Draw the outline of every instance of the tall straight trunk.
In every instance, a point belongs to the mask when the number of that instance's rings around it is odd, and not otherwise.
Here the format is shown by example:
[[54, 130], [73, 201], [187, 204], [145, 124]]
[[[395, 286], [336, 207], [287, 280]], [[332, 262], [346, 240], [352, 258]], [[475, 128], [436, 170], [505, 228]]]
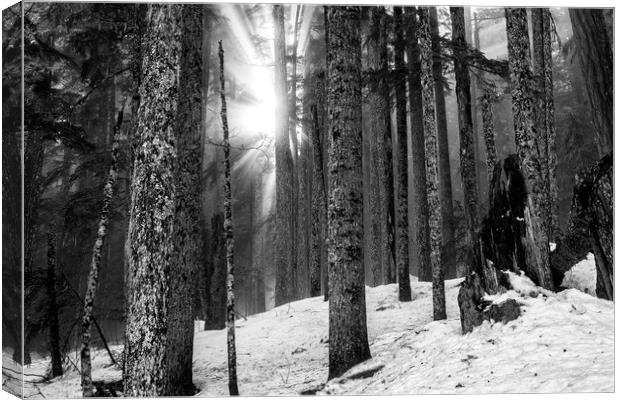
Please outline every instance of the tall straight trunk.
[[526, 232], [524, 240], [526, 244], [526, 267], [530, 272], [527, 276], [533, 276], [535, 283], [548, 289], [553, 289], [553, 283], [549, 266], [549, 253], [548, 234], [542, 221], [545, 217], [545, 185], [543, 171], [544, 160], [538, 154], [536, 147], [535, 140], [540, 133], [535, 123], [534, 112], [535, 107], [532, 84], [532, 72], [530, 68], [530, 60], [527, 17], [526, 10], [522, 8], [507, 8], [506, 13], [509, 62], [511, 81], [512, 108], [513, 114], [516, 146], [527, 191], [526, 207], [524, 211]]
[[227, 309], [226, 314], [228, 363], [229, 379], [228, 386], [230, 395], [238, 395], [236, 367], [235, 326], [235, 312], [234, 308], [235, 304], [234, 289], [234, 247], [232, 205], [231, 174], [230, 148], [225, 90], [224, 65], [224, 53], [222, 45], [222, 41], [219, 41], [220, 80], [221, 117], [223, 133], [224, 167], [224, 213], [225, 217], [224, 224], [224, 228], [226, 251], [227, 277], [226, 281], [227, 299]]
[[310, 145], [308, 139], [304, 138], [299, 142], [299, 151], [297, 172], [298, 178], [298, 183], [297, 232], [297, 253], [298, 277], [297, 282], [298, 292], [298, 296], [304, 298], [309, 295], [309, 255], [310, 217], [309, 213], [310, 209], [310, 194], [311, 184], [309, 174], [310, 164], [309, 151]]
[[439, 159], [439, 177], [440, 183], [439, 187], [441, 202], [441, 206], [442, 216], [441, 220], [442, 244], [442, 264], [444, 265], [446, 278], [456, 278], [456, 255], [454, 227], [452, 222], [453, 218], [453, 208], [451, 174], [446, 110], [444, 86], [443, 67], [442, 61], [438, 19], [436, 7], [430, 7], [430, 22], [432, 37], [433, 63], [433, 73], [436, 105]]
[[544, 188], [541, 192], [541, 205], [545, 211], [543, 217], [540, 221], [545, 231], [549, 233], [550, 223], [550, 210], [548, 154], [548, 149], [546, 123], [546, 105], [545, 82], [544, 70], [545, 68], [543, 36], [543, 8], [535, 8], [531, 10], [532, 36], [532, 69], [533, 77], [532, 86], [534, 106], [532, 110], [535, 124], [538, 134], [534, 137], [537, 154], [543, 164], [540, 168], [541, 177]]
[[54, 225], [50, 225], [48, 235], [48, 243], [47, 258], [48, 264], [46, 286], [48, 298], [48, 324], [51, 360], [51, 373], [50, 378], [54, 378], [63, 374], [61, 349], [60, 346], [58, 312], [56, 289], [56, 235]]
[[143, 78], [140, 90], [140, 106], [138, 112], [138, 128], [135, 134], [135, 151], [133, 171], [130, 228], [128, 234], [129, 248], [129, 264], [128, 311], [126, 327], [126, 361], [124, 383], [124, 393], [129, 396], [167, 396], [169, 306], [167, 301], [170, 288], [170, 275], [177, 272], [174, 264], [175, 184], [174, 166], [176, 155], [174, 125], [175, 127], [178, 96], [177, 75], [181, 45], [181, 6], [169, 4], [150, 4], [148, 8], [145, 34], [143, 40]]
[[418, 24], [415, 7], [406, 7], [407, 21], [407, 43], [406, 47], [408, 63], [408, 73], [411, 137], [412, 159], [413, 167], [412, 172], [413, 192], [412, 207], [414, 231], [413, 250], [413, 259], [414, 271], [417, 271], [419, 281], [427, 282], [432, 281], [430, 239], [429, 214], [427, 192], [426, 157], [423, 116], [420, 53], [418, 42]]
[[325, 241], [327, 236], [327, 211], [325, 161], [326, 157], [325, 134], [325, 71], [319, 71], [314, 77], [314, 104], [310, 105], [311, 121], [311, 132], [313, 159], [312, 190], [311, 240], [310, 293], [312, 297], [321, 295], [321, 286], [326, 293], [327, 271], [327, 246]]
[[552, 18], [549, 8], [543, 9], [543, 47], [544, 51], [543, 55], [544, 59], [545, 101], [546, 126], [547, 138], [547, 161], [549, 188], [549, 204], [550, 224], [549, 231], [550, 239], [553, 240], [559, 235], [559, 204], [557, 175], [556, 171], [557, 167], [557, 154], [555, 124], [554, 90], [552, 69], [552, 49], [551, 28]]
[[399, 291], [399, 301], [411, 301], [411, 290], [409, 276], [408, 199], [408, 179], [407, 124], [406, 72], [404, 58], [404, 50], [405, 46], [403, 34], [404, 26], [402, 7], [394, 7], [394, 54], [396, 78], [395, 86], [396, 113], [397, 157], [396, 180], [398, 185], [396, 198], [397, 210], [396, 226], [397, 230], [396, 239], [396, 264], [398, 273]]
[[553, 89], [551, 35], [551, 15], [548, 8], [536, 8], [531, 10], [533, 41], [533, 70], [535, 81], [535, 96], [536, 100], [535, 113], [537, 128], [540, 133], [537, 138], [538, 151], [544, 158], [544, 164], [542, 172], [546, 187], [545, 194], [545, 206], [546, 218], [542, 221], [549, 234], [550, 239], [558, 233], [558, 199], [556, 173], [556, 167], [557, 161], [555, 143], [555, 131]]
[[293, 216], [297, 211], [294, 207], [294, 193], [296, 177], [293, 158], [291, 152], [289, 140], [288, 124], [286, 78], [286, 61], [283, 5], [273, 5], [273, 12], [275, 35], [274, 49], [275, 53], [275, 83], [276, 105], [276, 138], [275, 142], [276, 164], [276, 261], [276, 278], [275, 301], [276, 306], [289, 302], [296, 297], [296, 287], [295, 264], [297, 254], [295, 244], [296, 225]]
[[329, 35], [327, 97], [329, 150], [328, 169], [329, 194], [328, 218], [329, 296], [329, 379], [339, 376], [354, 365], [371, 358], [367, 337], [364, 270], [362, 255], [363, 244], [362, 209], [363, 202], [362, 181], [362, 147], [361, 46], [360, 29], [361, 7], [327, 7], [327, 18]]
[[[363, 125], [369, 128], [363, 131], [365, 145], [364, 150], [364, 212], [366, 220], [364, 222], [364, 258], [367, 265], [366, 278], [370, 285], [377, 286], [386, 283], [387, 271], [392, 268], [391, 245], [394, 236], [391, 231], [390, 206], [387, 193], [393, 193], [392, 152], [392, 143], [389, 108], [387, 98], [390, 94], [386, 76], [381, 74], [387, 73], [387, 48], [386, 15], [384, 7], [369, 7], [368, 12], [369, 23], [366, 39], [368, 54], [364, 67], [368, 76], [368, 92], [364, 106], [366, 119]], [[386, 148], [386, 134], [390, 136], [389, 162]]]
[[422, 96], [426, 157], [427, 193], [430, 212], [429, 218], [431, 258], [433, 301], [433, 310], [434, 320], [446, 319], [445, 292], [441, 250], [441, 202], [439, 192], [439, 161], [438, 136], [435, 115], [435, 104], [434, 84], [432, 66], [432, 40], [430, 24], [430, 15], [428, 7], [419, 8], [420, 24], [419, 29], [420, 39]]
[[569, 13], [575, 42], [582, 72], [585, 79], [592, 120], [595, 128], [597, 140], [602, 152], [601, 156], [613, 150], [613, 93], [613, 56], [612, 47], [607, 33], [603, 9], [586, 9], [570, 8]]
[[311, 76], [310, 60], [306, 59], [304, 67], [303, 92], [302, 105], [302, 139], [300, 145], [300, 151], [298, 161], [298, 176], [299, 188], [297, 225], [299, 242], [298, 245], [299, 284], [301, 289], [300, 293], [304, 298], [310, 296], [310, 250], [311, 220], [312, 166], [311, 123], [312, 119], [310, 109], [310, 98], [311, 86], [313, 83]]
[[[293, 247], [293, 263], [291, 264], [292, 286], [291, 298], [289, 300], [295, 300], [300, 298], [303, 290], [302, 285], [304, 269], [307, 265], [303, 265], [301, 252], [303, 247], [302, 227], [299, 221], [301, 210], [305, 205], [301, 201], [302, 196], [300, 187], [303, 173], [299, 164], [299, 154], [300, 146], [297, 135], [297, 98], [296, 94], [297, 80], [297, 63], [298, 29], [299, 31], [301, 5], [297, 5], [295, 14], [293, 43], [292, 44], [290, 90], [288, 98], [288, 110], [289, 121], [288, 126], [289, 138], [291, 145], [292, 163], [293, 167], [292, 174], [293, 175], [291, 196], [292, 200], [292, 208], [291, 219], [293, 239], [291, 243]], [[284, 46], [286, 52], [286, 47], [285, 40], [283, 40]]]
[[192, 370], [194, 325], [193, 300], [193, 282], [202, 264], [202, 246], [203, 240], [200, 222], [201, 210], [201, 183], [200, 174], [201, 144], [201, 135], [202, 43], [202, 5], [182, 5], [182, 24], [179, 81], [179, 96], [175, 127], [177, 155], [174, 167], [176, 183], [174, 239], [175, 270], [170, 277], [169, 305], [168, 352], [167, 394], [175, 396], [184, 396], [193, 395]]
[[367, 100], [369, 109], [373, 112], [369, 122], [369, 133], [375, 135], [374, 142], [376, 146], [376, 166], [375, 170], [378, 189], [378, 206], [372, 208], [373, 219], [378, 223], [379, 238], [380, 274], [377, 284], [384, 284], [393, 282], [390, 271], [395, 270], [394, 243], [395, 239], [394, 226], [394, 185], [392, 151], [392, 137], [390, 107], [390, 89], [388, 75], [388, 36], [387, 15], [384, 7], [372, 7], [369, 12], [374, 34], [368, 36], [368, 68], [373, 75], [370, 81]]
[[[451, 14], [455, 77], [459, 127], [460, 151], [460, 166], [464, 199], [464, 209], [466, 218], [468, 238], [468, 246], [472, 254], [472, 258], [470, 262], [470, 268], [481, 276], [485, 277], [478, 241], [479, 209], [479, 198], [478, 183], [476, 175], [474, 139], [469, 72], [466, 62], [466, 54], [467, 44], [465, 38], [465, 21], [463, 7], [450, 7]], [[486, 285], [485, 279], [481, 279], [482, 282]]]
[[[494, 173], [494, 169], [497, 162], [497, 153], [495, 141], [495, 130], [492, 105], [494, 100], [494, 93], [488, 88], [481, 97], [481, 110], [483, 126], [483, 135], [484, 137], [486, 150], [487, 170], [488, 181], [491, 182]], [[489, 205], [490, 208], [493, 205]]]
[[[204, 4], [202, 12], [202, 36], [201, 55], [202, 59], [201, 63], [202, 67], [201, 106], [201, 120], [200, 135], [201, 141], [200, 156], [200, 170], [201, 184], [203, 181], [203, 174], [212, 160], [208, 158], [205, 152], [209, 152], [210, 147], [207, 147], [207, 115], [210, 69], [211, 43], [212, 21], [212, 12], [209, 4]], [[200, 280], [198, 286], [201, 309], [201, 316], [205, 323], [205, 329], [207, 323], [208, 307], [212, 304], [210, 287], [211, 283], [207, 276], [211, 269], [212, 265], [210, 261], [211, 253], [207, 251], [210, 233], [210, 221], [212, 210], [205, 207], [201, 207], [201, 213], [200, 222], [202, 226], [203, 246], [202, 263], [199, 267], [198, 275]], [[203, 204], [210, 201], [209, 196], [206, 195], [206, 185], [201, 185], [201, 201]]]
[[99, 272], [101, 261], [103, 245], [106, 238], [109, 221], [109, 217], [117, 174], [117, 167], [120, 136], [124, 110], [122, 108], [118, 114], [116, 125], [113, 130], [113, 136], [111, 152], [111, 160], [107, 180], [104, 187], [103, 203], [99, 218], [96, 240], [93, 247], [86, 292], [84, 300], [81, 331], [82, 338], [81, 361], [81, 381], [83, 397], [92, 397], [94, 394], [94, 388], [92, 383], [90, 347], [91, 332], [90, 332], [93, 319], [92, 312], [97, 287], [99, 280]]

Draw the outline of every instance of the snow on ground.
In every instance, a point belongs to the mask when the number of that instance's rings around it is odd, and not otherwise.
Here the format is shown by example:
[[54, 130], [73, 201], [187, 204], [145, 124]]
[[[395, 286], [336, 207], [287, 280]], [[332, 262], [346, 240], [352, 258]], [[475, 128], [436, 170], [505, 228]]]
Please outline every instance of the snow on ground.
[[562, 284], [563, 287], [571, 288], [575, 288], [583, 292], [588, 293], [595, 297], [596, 293], [596, 268], [594, 256], [592, 253], [588, 253], [586, 258], [573, 266], [570, 270], [566, 272]]
[[[373, 359], [361, 364], [341, 378], [330, 381], [318, 394], [408, 394], [441, 393], [445, 394], [614, 391], [614, 330], [613, 302], [598, 299], [571, 288], [556, 294], [538, 291], [531, 297], [532, 288], [527, 279], [513, 274], [511, 279], [521, 292], [512, 290], [500, 295], [504, 298], [515, 298], [522, 306], [522, 317], [505, 325], [485, 323], [467, 335], [462, 335], [456, 298], [461, 279], [446, 281], [447, 321], [432, 321], [432, 299], [431, 284], [412, 277], [413, 302], [398, 303], [396, 284], [367, 289], [368, 335]], [[286, 304], [264, 313], [237, 320], [237, 346], [239, 389], [242, 395], [298, 395], [303, 391], [320, 389], [326, 380], [328, 356], [328, 304], [318, 297]], [[199, 391], [198, 396], [227, 396], [226, 330], [196, 332], [194, 344], [194, 382]], [[45, 397], [80, 397], [79, 376], [74, 371], [49, 383], [38, 385]], [[120, 370], [110, 366], [105, 352], [98, 352], [94, 359], [94, 379], [120, 379]]]

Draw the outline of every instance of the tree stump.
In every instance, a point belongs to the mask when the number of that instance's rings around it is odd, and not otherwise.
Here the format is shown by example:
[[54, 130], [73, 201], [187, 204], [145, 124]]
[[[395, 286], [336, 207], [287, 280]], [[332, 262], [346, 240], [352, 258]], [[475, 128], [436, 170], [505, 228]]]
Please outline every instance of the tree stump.
[[552, 269], [557, 286], [562, 282], [565, 272], [579, 261], [585, 258], [588, 252], [592, 252], [595, 256], [597, 275], [596, 293], [597, 297], [613, 300], [613, 156], [611, 152], [590, 168], [582, 171], [577, 176], [574, 191], [568, 226], [566, 231], [557, 242], [555, 251], [551, 253], [551, 259]]
[[458, 296], [458, 301], [460, 312], [461, 325], [463, 334], [470, 332], [477, 326], [481, 325], [484, 320], [506, 323], [519, 317], [521, 313], [519, 305], [514, 299], [509, 299], [500, 303], [495, 304], [483, 298], [485, 293], [481, 284], [480, 278], [477, 274], [473, 273], [467, 276], [461, 286]]

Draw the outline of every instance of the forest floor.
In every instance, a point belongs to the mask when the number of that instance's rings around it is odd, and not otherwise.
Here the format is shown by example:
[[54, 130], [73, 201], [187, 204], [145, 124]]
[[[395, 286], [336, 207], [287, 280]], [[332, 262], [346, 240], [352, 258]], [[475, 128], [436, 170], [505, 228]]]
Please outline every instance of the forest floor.
[[[431, 283], [412, 280], [413, 301], [405, 303], [397, 301], [397, 284], [367, 288], [368, 337], [373, 358], [355, 367], [344, 375], [325, 384], [328, 370], [328, 304], [319, 297], [298, 301], [237, 321], [236, 333], [239, 388], [241, 394], [246, 396], [297, 395], [305, 391], [321, 394], [427, 394], [603, 392], [614, 392], [614, 303], [596, 298], [584, 292], [593, 293], [593, 259], [588, 259], [577, 265], [568, 273], [564, 283], [572, 288], [559, 293], [550, 293], [534, 286], [529, 279], [512, 275], [511, 280], [517, 289], [495, 296], [496, 300], [514, 298], [521, 304], [522, 316], [507, 324], [486, 322], [467, 335], [462, 336], [457, 301], [460, 279], [446, 281], [447, 320], [433, 322]], [[194, 382], [198, 390], [197, 396], [227, 396], [226, 330], [202, 331], [197, 330], [194, 345]], [[80, 397], [79, 374], [73, 370], [49, 382], [26, 386], [25, 395], [31, 397], [61, 398]], [[93, 358], [93, 380], [120, 380], [120, 370], [110, 363], [105, 352], [97, 351]], [[26, 374], [43, 373], [50, 360], [41, 359], [25, 369]]]

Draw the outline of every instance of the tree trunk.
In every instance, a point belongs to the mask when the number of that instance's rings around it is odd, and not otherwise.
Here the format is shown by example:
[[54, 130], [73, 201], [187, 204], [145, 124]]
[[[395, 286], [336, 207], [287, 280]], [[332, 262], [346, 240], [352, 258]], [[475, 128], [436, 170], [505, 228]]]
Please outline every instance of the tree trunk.
[[544, 194], [544, 203], [545, 217], [542, 222], [550, 238], [557, 230], [557, 183], [555, 177], [555, 139], [553, 97], [553, 87], [551, 57], [551, 36], [550, 32], [551, 18], [548, 9], [536, 8], [531, 10], [533, 41], [533, 66], [535, 103], [534, 112], [537, 129], [540, 133], [536, 138], [538, 149], [543, 161], [542, 172], [545, 187]]
[[224, 234], [224, 218], [223, 214], [218, 212], [211, 219], [211, 223], [210, 236], [208, 245], [209, 251], [209, 257], [207, 261], [206, 281], [209, 289], [207, 294], [208, 302], [207, 315], [205, 321], [205, 330], [217, 330], [225, 328], [226, 314], [226, 293], [225, 289], [226, 279], [226, 268]]
[[442, 244], [442, 263], [445, 269], [445, 277], [451, 279], [456, 277], [456, 245], [454, 233], [453, 218], [453, 208], [451, 174], [446, 109], [444, 87], [443, 67], [442, 62], [438, 20], [436, 7], [430, 7], [430, 21], [432, 37], [433, 63], [433, 72], [436, 106], [439, 156], [439, 175], [440, 183], [439, 187], [441, 202], [441, 206], [442, 216], [441, 220]]
[[404, 58], [404, 49], [405, 45], [403, 36], [404, 26], [402, 7], [394, 7], [394, 52], [396, 81], [394, 85], [396, 105], [396, 111], [397, 157], [396, 180], [398, 184], [396, 198], [397, 209], [396, 218], [396, 265], [398, 273], [399, 301], [411, 301], [411, 291], [409, 275], [409, 241], [408, 234], [409, 230], [408, 219], [408, 168], [407, 139], [407, 121], [406, 74]]
[[374, 223], [378, 225], [378, 245], [380, 274], [375, 280], [377, 285], [396, 282], [391, 271], [395, 271], [394, 197], [394, 185], [392, 151], [392, 139], [390, 107], [390, 89], [388, 75], [388, 36], [387, 15], [384, 7], [372, 7], [370, 11], [371, 25], [374, 33], [368, 36], [368, 70], [372, 74], [369, 84], [367, 101], [369, 109], [372, 113], [369, 119], [369, 135], [374, 135], [372, 142], [376, 144], [375, 150], [371, 147], [370, 151], [375, 154], [374, 164], [376, 168], [370, 173], [376, 175], [377, 186], [376, 190], [378, 205], [371, 210]]
[[460, 148], [460, 166], [464, 199], [464, 208], [466, 219], [468, 238], [468, 246], [472, 254], [469, 268], [484, 278], [484, 272], [478, 244], [479, 206], [479, 194], [476, 173], [473, 124], [471, 106], [470, 81], [468, 69], [466, 62], [466, 55], [467, 44], [465, 38], [465, 21], [463, 7], [450, 7], [452, 30], [454, 61], [459, 128]]
[[550, 224], [549, 231], [550, 239], [555, 239], [559, 233], [559, 204], [557, 175], [556, 171], [557, 167], [557, 154], [555, 124], [554, 90], [552, 70], [552, 47], [551, 30], [552, 18], [549, 8], [543, 9], [543, 39], [544, 59], [545, 103], [545, 112], [547, 143], [547, 161], [549, 188], [549, 212]]
[[524, 210], [527, 269], [536, 272], [528, 275], [537, 277], [533, 281], [540, 286], [549, 289], [554, 289], [549, 266], [549, 250], [548, 233], [543, 222], [545, 211], [545, 186], [543, 171], [545, 160], [539, 156], [536, 147], [535, 141], [539, 134], [535, 123], [533, 110], [535, 106], [531, 84], [532, 80], [532, 73], [530, 69], [530, 62], [529, 45], [526, 10], [506, 8], [509, 63], [511, 73], [513, 114], [516, 145], [522, 172], [524, 176], [527, 194], [526, 205]]
[[414, 230], [413, 251], [413, 259], [414, 271], [417, 271], [419, 281], [428, 282], [432, 280], [429, 219], [428, 200], [426, 188], [427, 184], [426, 167], [426, 158], [423, 117], [420, 54], [418, 43], [418, 25], [415, 8], [406, 6], [406, 12], [408, 19], [406, 36], [407, 42], [409, 97], [411, 125], [411, 142], [413, 167], [412, 172], [413, 195], [412, 208]]
[[367, 77], [366, 84], [367, 95], [363, 104], [363, 165], [364, 203], [363, 207], [364, 213], [364, 259], [366, 284], [370, 286], [375, 287], [382, 284], [383, 274], [381, 259], [381, 245], [382, 239], [380, 229], [381, 211], [380, 206], [377, 145], [377, 132], [373, 129], [374, 122], [378, 119], [376, 100], [373, 92], [377, 77], [374, 75], [377, 52], [376, 42], [380, 27], [380, 13], [373, 21], [373, 7], [364, 9], [364, 19], [368, 21], [362, 35], [367, 46], [368, 56], [362, 59], [363, 74]]
[[324, 161], [325, 157], [324, 148], [325, 137], [324, 112], [324, 87], [325, 73], [323, 67], [315, 67], [316, 57], [314, 53], [319, 46], [319, 42], [311, 39], [307, 49], [304, 82], [304, 126], [306, 134], [311, 146], [311, 175], [310, 210], [309, 273], [309, 293], [310, 297], [320, 296], [321, 292], [321, 277], [326, 268], [326, 219], [327, 205], [325, 195], [325, 187]]
[[169, 314], [168, 298], [170, 287], [170, 275], [175, 273], [174, 257], [175, 187], [174, 165], [176, 156], [174, 127], [178, 100], [177, 71], [178, 71], [181, 34], [181, 6], [150, 4], [144, 38], [143, 80], [140, 89], [140, 106], [138, 112], [138, 127], [135, 137], [136, 142], [133, 173], [130, 228], [128, 238], [130, 244], [129, 265], [128, 310], [126, 330], [126, 371], [124, 379], [124, 394], [128, 396], [166, 396], [168, 366], [167, 357]]
[[363, 199], [362, 186], [362, 117], [361, 78], [360, 7], [327, 7], [327, 17], [329, 37], [328, 50], [328, 74], [327, 97], [329, 154], [328, 165], [329, 183], [328, 230], [329, 282], [330, 299], [329, 306], [329, 379], [339, 376], [353, 366], [370, 358], [370, 353], [367, 336], [364, 273], [362, 254], [363, 243], [362, 212]]
[[429, 217], [431, 258], [433, 301], [433, 310], [434, 320], [446, 319], [445, 292], [441, 248], [441, 202], [439, 194], [439, 169], [438, 136], [435, 115], [435, 104], [434, 85], [432, 69], [432, 50], [429, 8], [422, 6], [419, 10], [420, 24], [419, 29], [420, 39], [422, 95], [424, 126], [426, 158], [427, 192], [430, 213]]
[[224, 67], [224, 52], [222, 46], [222, 40], [219, 44], [220, 78], [221, 115], [223, 134], [224, 164], [224, 209], [225, 215], [224, 228], [226, 251], [227, 276], [226, 283], [227, 296], [226, 315], [227, 339], [228, 361], [229, 380], [228, 385], [230, 395], [239, 395], [237, 384], [236, 363], [235, 330], [235, 316], [234, 277], [234, 247], [232, 205], [231, 174], [230, 149], [225, 90]]
[[174, 273], [170, 275], [168, 334], [168, 354], [167, 393], [172, 396], [187, 396], [195, 394], [192, 377], [193, 340], [194, 332], [193, 293], [193, 282], [199, 269], [203, 265], [201, 248], [203, 241], [200, 223], [201, 209], [201, 181], [200, 177], [201, 141], [202, 134], [201, 130], [202, 50], [202, 5], [182, 5], [182, 24], [179, 80], [178, 85], [180, 94], [178, 101], [175, 130], [177, 155], [174, 168], [176, 182], [174, 241], [175, 266]]
[[275, 35], [275, 41], [274, 45], [275, 57], [276, 121], [276, 151], [276, 252], [276, 278], [275, 301], [276, 306], [286, 303], [294, 299], [296, 295], [295, 285], [296, 277], [294, 273], [296, 257], [295, 236], [296, 228], [294, 215], [297, 211], [294, 207], [294, 193], [296, 176], [289, 141], [287, 104], [286, 61], [283, 5], [273, 5], [273, 12]]
[[[493, 116], [493, 110], [492, 106], [495, 96], [491, 89], [486, 89], [481, 98], [481, 110], [483, 126], [483, 132], [486, 149], [487, 171], [488, 181], [491, 185], [495, 166], [497, 162], [497, 153], [495, 141], [495, 128]], [[489, 208], [492, 206], [489, 203]]]
[[63, 374], [61, 349], [60, 348], [58, 310], [56, 291], [56, 256], [55, 243], [56, 239], [55, 228], [52, 224], [49, 229], [48, 238], [48, 245], [47, 258], [48, 264], [46, 286], [48, 298], [48, 323], [50, 347], [51, 359], [51, 371], [50, 378], [54, 378]]
[[613, 103], [613, 56], [602, 9], [587, 9], [569, 8], [569, 14], [582, 72], [585, 79], [589, 102], [591, 110], [591, 115], [602, 154], [605, 155], [613, 149]]
[[84, 299], [84, 305], [82, 319], [82, 329], [81, 333], [82, 337], [81, 362], [81, 381], [83, 397], [92, 397], [94, 394], [91, 372], [90, 341], [91, 336], [92, 312], [95, 299], [95, 295], [99, 280], [99, 272], [101, 261], [103, 245], [106, 238], [109, 221], [109, 217], [117, 174], [117, 166], [120, 136], [124, 109], [122, 108], [118, 114], [116, 125], [114, 126], [111, 153], [112, 157], [109, 168], [107, 180], [104, 187], [103, 203], [99, 219], [96, 240], [93, 247], [86, 292]]

